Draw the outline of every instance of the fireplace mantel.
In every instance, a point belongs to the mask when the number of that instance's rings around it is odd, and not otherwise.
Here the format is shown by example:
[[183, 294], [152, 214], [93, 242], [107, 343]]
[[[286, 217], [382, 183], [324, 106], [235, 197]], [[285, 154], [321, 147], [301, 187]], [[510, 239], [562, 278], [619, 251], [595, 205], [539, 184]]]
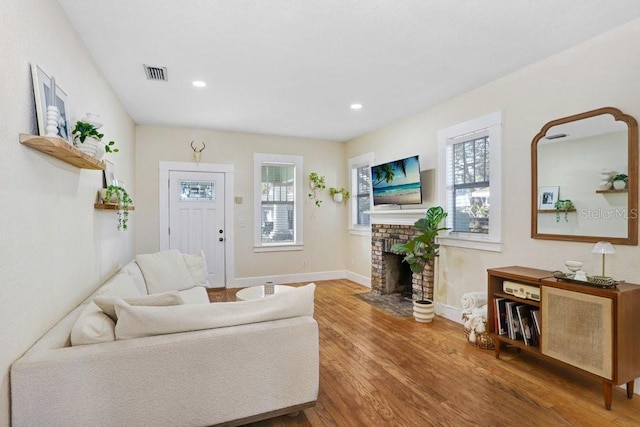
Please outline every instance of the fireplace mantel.
[[378, 210], [366, 211], [365, 213], [369, 214], [371, 224], [380, 224], [403, 225], [412, 225], [419, 219], [425, 216], [427, 208], [422, 209], [396, 209]]

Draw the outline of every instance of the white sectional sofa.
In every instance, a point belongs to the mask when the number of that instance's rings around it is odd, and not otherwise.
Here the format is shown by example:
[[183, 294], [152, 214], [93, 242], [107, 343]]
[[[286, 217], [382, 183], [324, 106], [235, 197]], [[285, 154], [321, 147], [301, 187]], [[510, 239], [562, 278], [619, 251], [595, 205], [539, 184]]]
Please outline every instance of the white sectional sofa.
[[318, 326], [313, 317], [314, 284], [258, 300], [224, 303], [209, 303], [204, 281], [203, 256], [183, 255], [175, 250], [153, 254], [139, 255], [50, 330], [11, 366], [12, 426], [185, 426], [236, 425], [297, 411], [314, 405], [317, 398], [319, 377]]

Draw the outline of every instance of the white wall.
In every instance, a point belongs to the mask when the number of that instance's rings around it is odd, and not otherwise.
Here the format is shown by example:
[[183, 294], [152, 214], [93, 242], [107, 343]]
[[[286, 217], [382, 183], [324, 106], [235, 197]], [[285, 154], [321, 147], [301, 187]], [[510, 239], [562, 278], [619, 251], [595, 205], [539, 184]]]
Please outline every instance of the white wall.
[[[138, 126], [136, 130], [136, 216], [138, 225], [135, 229], [136, 237], [136, 254], [159, 250], [159, 204], [158, 171], [159, 161], [191, 162], [193, 153], [189, 144], [194, 139], [198, 147], [204, 141], [207, 148], [202, 152], [201, 163], [217, 163], [234, 165], [235, 196], [243, 197], [243, 204], [234, 204], [235, 216], [234, 242], [235, 270], [235, 280], [227, 282], [228, 287], [248, 283], [245, 279], [271, 276], [312, 277], [315, 273], [340, 271], [343, 275], [346, 267], [345, 232], [347, 225], [347, 207], [330, 201], [326, 192], [320, 197], [324, 201], [319, 209], [308, 197], [308, 174], [313, 171], [325, 176], [327, 187], [347, 187], [346, 164], [344, 154], [344, 144], [339, 142], [220, 131], [162, 127]], [[303, 155], [304, 161], [304, 217], [303, 221], [304, 251], [253, 253], [253, 156], [255, 152], [262, 153]], [[245, 221], [246, 227], [239, 227], [239, 221]]]
[[[440, 105], [348, 142], [346, 153], [348, 158], [374, 150], [377, 160], [398, 158], [409, 152], [420, 155], [422, 159], [436, 159], [437, 131], [495, 111], [503, 111], [503, 253], [496, 253], [447, 247], [442, 247], [435, 298], [437, 302], [446, 306], [460, 307], [461, 296], [466, 292], [486, 289], [486, 269], [499, 266], [522, 265], [546, 269], [563, 269], [563, 261], [569, 259], [584, 260], [586, 269], [599, 269], [599, 258], [589, 252], [593, 244], [536, 240], [530, 239], [530, 146], [533, 138], [547, 121], [602, 107], [614, 106], [640, 120], [640, 43], [640, 19], [597, 38], [521, 70], [499, 80]], [[640, 284], [640, 270], [634, 267], [640, 251], [638, 246], [619, 246], [617, 254], [607, 258], [608, 273], [617, 278]], [[368, 237], [349, 235], [346, 243], [350, 251], [369, 251]], [[348, 268], [359, 274], [370, 274], [370, 257], [362, 255], [354, 258], [364, 261]]]
[[[88, 111], [102, 114], [105, 135], [119, 144], [121, 152], [112, 158], [122, 179], [134, 186], [133, 163], [134, 128], [132, 122], [91, 60], [88, 52], [69, 23], [56, 0], [7, 0], [2, 2], [0, 18], [0, 123], [0, 293], [0, 426], [9, 426], [9, 366], [44, 333], [84, 298], [102, 281], [133, 256], [133, 233], [116, 232], [116, 215], [92, 209], [96, 193], [102, 182], [101, 171], [82, 170], [22, 145], [18, 141], [18, 133], [37, 133], [30, 69], [30, 62], [37, 62], [46, 72], [55, 76], [57, 84], [69, 95], [71, 126]], [[130, 224], [134, 230], [137, 222], [134, 218]]]

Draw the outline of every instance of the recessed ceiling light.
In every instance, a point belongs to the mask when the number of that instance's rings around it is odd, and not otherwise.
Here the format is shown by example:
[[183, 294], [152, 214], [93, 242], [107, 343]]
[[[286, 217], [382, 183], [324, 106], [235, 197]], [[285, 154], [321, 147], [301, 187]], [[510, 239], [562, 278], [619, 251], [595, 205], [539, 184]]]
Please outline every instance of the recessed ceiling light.
[[207, 84], [203, 81], [193, 81], [192, 84], [193, 86], [198, 87], [206, 87]]
[[354, 103], [350, 105], [350, 108], [353, 110], [358, 110], [362, 109], [362, 104], [358, 103]]

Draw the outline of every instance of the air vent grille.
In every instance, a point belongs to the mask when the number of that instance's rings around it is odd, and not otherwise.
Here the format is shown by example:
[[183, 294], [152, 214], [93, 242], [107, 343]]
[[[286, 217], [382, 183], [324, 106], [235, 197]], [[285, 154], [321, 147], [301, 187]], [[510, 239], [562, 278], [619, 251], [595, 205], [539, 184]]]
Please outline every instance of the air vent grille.
[[168, 81], [167, 71], [166, 67], [159, 67], [144, 65], [145, 72], [148, 80]]

